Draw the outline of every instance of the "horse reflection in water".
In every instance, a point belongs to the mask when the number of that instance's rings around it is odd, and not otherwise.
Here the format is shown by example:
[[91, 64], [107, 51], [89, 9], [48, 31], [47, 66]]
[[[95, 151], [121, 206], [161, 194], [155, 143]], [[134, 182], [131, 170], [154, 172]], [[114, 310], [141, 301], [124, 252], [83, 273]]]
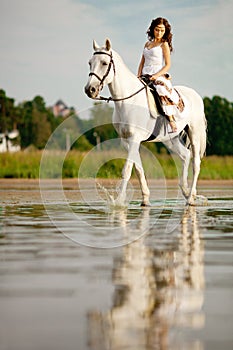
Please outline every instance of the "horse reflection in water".
[[[202, 241], [200, 235], [195, 208], [189, 207], [182, 215], [179, 235], [170, 239], [169, 243], [161, 245], [162, 237], [157, 233], [152, 232], [148, 237], [144, 237], [124, 247], [122, 257], [115, 264], [113, 272], [113, 281], [115, 288], [112, 308], [106, 313], [91, 311], [88, 315], [88, 342], [91, 350], [110, 350], [124, 349], [143, 350], [177, 348], [202, 349], [202, 344], [198, 341], [194, 342], [182, 339], [178, 339], [174, 327], [182, 329], [182, 327], [199, 329], [204, 327], [204, 315], [202, 311], [204, 282], [203, 259], [204, 254]], [[150, 219], [150, 209], [143, 211], [140, 225], [144, 230]], [[169, 239], [166, 234], [163, 238]]]

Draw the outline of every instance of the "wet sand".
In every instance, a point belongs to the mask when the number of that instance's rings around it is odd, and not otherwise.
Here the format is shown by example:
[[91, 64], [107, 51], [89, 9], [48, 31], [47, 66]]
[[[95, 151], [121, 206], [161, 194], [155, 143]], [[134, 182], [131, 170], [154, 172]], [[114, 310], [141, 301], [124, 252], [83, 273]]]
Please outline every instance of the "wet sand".
[[[40, 190], [47, 191], [51, 202], [56, 202], [59, 198], [59, 193], [55, 194], [60, 187], [60, 180], [41, 180], [41, 186], [38, 179], [0, 179], [0, 200], [2, 205], [8, 205], [32, 203], [43, 203]], [[233, 190], [233, 180], [200, 180], [198, 183], [198, 194], [208, 197], [212, 197], [221, 196], [221, 188], [228, 189], [232, 194]], [[80, 196], [80, 188], [88, 188], [93, 181], [82, 179], [76, 180], [78, 179], [63, 179], [62, 184], [65, 194], [67, 200], [71, 202], [82, 199]], [[166, 187], [167, 193], [166, 198], [172, 198], [176, 197], [179, 190], [178, 179], [172, 180], [152, 180], [148, 180], [151, 196], [157, 198], [161, 196], [159, 189], [162, 187]], [[115, 188], [119, 181], [115, 179], [100, 179], [97, 181], [107, 188]], [[131, 180], [130, 182], [136, 190], [135, 196], [140, 201], [140, 188], [137, 180]]]

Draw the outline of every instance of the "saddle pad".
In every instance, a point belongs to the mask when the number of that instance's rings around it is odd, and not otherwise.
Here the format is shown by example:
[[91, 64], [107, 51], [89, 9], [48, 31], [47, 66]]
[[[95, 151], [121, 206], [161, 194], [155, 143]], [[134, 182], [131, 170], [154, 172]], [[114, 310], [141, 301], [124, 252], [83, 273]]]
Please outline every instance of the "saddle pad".
[[156, 119], [159, 115], [155, 101], [154, 97], [148, 86], [146, 86], [146, 90], [148, 105], [151, 117], [155, 118]]

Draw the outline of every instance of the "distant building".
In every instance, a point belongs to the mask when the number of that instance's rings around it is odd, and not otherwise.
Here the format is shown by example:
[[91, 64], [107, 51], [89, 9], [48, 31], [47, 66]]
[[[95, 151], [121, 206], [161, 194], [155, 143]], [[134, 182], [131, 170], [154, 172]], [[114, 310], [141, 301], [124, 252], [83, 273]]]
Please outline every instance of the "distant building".
[[20, 145], [16, 145], [13, 140], [14, 140], [19, 136], [19, 132], [18, 130], [14, 130], [8, 133], [0, 133], [0, 153], [7, 152], [15, 152], [20, 151], [21, 148]]
[[68, 116], [72, 110], [72, 109], [67, 106], [60, 98], [54, 105], [53, 108], [52, 106], [54, 116], [58, 117], [59, 116], [65, 117], [64, 118]]

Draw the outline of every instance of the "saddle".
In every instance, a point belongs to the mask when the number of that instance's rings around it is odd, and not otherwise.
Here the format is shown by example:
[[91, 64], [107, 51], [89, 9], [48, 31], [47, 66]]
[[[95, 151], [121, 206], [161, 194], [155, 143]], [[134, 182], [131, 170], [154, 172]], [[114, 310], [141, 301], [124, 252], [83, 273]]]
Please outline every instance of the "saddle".
[[[147, 85], [148, 88], [147, 93], [148, 102], [152, 117], [156, 118], [157, 117], [157, 113], [155, 113], [155, 108], [153, 108], [153, 103], [155, 103], [157, 110], [159, 114], [160, 115], [164, 117], [169, 121], [169, 117], [166, 114], [163, 109], [161, 100], [159, 95], [156, 90], [156, 89], [153, 83], [150, 79], [150, 75], [143, 75], [139, 78]], [[150, 97], [151, 95], [152, 94], [154, 101], [152, 102]]]
[[[150, 112], [151, 117], [155, 119], [156, 120], [155, 124], [154, 129], [150, 137], [146, 140], [144, 141], [152, 141], [157, 138], [163, 127], [164, 131], [164, 136], [167, 132], [167, 122], [171, 122], [169, 117], [164, 111], [162, 102], [160, 97], [153, 82], [153, 81], [150, 80], [150, 75], [144, 75], [140, 77], [140, 79], [146, 86], [148, 105]], [[174, 88], [175, 92], [176, 92], [178, 97], [177, 110], [179, 112], [183, 112], [185, 106], [184, 101], [177, 89]]]

